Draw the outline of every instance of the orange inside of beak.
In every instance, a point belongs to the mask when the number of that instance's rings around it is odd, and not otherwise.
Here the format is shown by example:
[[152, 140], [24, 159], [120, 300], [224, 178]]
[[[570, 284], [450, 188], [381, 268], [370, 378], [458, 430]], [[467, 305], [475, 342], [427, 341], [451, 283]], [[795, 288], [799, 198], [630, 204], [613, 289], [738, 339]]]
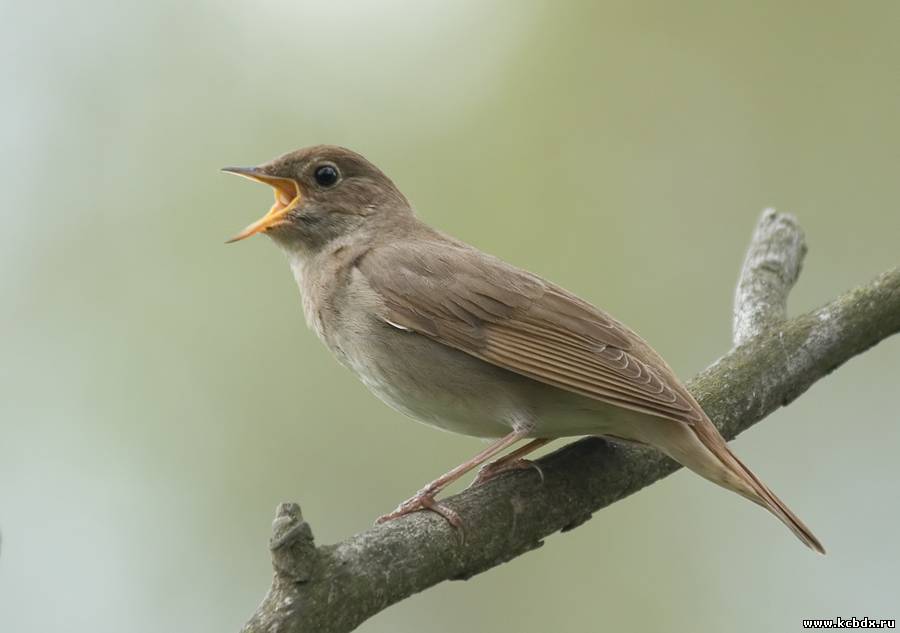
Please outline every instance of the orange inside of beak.
[[284, 223], [284, 216], [300, 202], [301, 194], [298, 185], [293, 179], [269, 176], [263, 173], [258, 168], [224, 168], [223, 171], [241, 176], [271, 186], [274, 191], [275, 202], [264, 216], [227, 241], [226, 243], [236, 242]]

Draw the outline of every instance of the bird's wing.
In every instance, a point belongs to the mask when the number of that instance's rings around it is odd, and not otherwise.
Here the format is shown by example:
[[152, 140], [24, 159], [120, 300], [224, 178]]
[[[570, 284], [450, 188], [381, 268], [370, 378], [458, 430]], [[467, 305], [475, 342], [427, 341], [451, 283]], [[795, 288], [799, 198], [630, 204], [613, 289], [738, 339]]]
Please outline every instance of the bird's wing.
[[699, 408], [667, 368], [634, 333], [608, 315], [574, 295], [534, 275], [462, 245], [434, 241], [386, 245], [370, 249], [355, 265], [383, 301], [383, 313], [378, 316], [390, 325], [410, 330], [503, 368], [562, 389], [614, 405], [691, 424], [703, 418]]

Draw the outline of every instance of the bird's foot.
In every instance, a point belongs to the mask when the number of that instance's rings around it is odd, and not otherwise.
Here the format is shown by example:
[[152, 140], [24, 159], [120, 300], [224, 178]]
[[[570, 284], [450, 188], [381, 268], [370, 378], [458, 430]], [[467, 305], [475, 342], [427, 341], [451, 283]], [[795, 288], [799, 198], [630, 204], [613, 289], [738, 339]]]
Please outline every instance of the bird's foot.
[[525, 459], [515, 459], [517, 460], [505, 462], [501, 461], [488, 464], [481, 468], [473, 481], [467, 488], [479, 486], [491, 480], [504, 473], [512, 471], [534, 469], [538, 474], [540, 478], [540, 482], [544, 483], [544, 475], [542, 469], [535, 462]]
[[463, 524], [461, 518], [457, 512], [435, 500], [434, 496], [437, 491], [430, 487], [425, 487], [412, 497], [399, 505], [395, 510], [376, 519], [375, 524], [381, 524], [414, 512], [425, 510], [431, 511], [441, 516], [454, 528], [461, 529]]

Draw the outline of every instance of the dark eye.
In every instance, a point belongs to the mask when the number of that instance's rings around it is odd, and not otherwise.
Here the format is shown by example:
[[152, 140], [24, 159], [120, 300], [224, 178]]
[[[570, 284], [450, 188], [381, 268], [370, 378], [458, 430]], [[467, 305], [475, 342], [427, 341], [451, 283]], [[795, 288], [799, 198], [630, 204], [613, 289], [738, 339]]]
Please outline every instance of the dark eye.
[[325, 188], [330, 187], [336, 184], [339, 178], [339, 174], [336, 168], [331, 165], [322, 165], [316, 169], [314, 175], [316, 183], [320, 186]]

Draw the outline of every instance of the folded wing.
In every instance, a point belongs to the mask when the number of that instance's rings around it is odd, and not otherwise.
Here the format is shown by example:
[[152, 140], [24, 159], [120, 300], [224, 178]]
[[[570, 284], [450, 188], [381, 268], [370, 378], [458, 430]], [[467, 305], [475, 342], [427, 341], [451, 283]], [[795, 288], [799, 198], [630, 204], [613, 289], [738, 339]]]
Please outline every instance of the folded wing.
[[476, 253], [464, 245], [420, 242], [398, 246], [388, 245], [373, 249], [357, 262], [357, 267], [384, 302], [384, 313], [379, 315], [385, 322], [420, 334], [511, 371], [590, 398], [653, 415], [692, 424], [702, 417], [692, 400], [683, 393], [667, 368], [649, 354], [647, 346], [632, 332], [600, 310], [559, 287], [497, 259]]

